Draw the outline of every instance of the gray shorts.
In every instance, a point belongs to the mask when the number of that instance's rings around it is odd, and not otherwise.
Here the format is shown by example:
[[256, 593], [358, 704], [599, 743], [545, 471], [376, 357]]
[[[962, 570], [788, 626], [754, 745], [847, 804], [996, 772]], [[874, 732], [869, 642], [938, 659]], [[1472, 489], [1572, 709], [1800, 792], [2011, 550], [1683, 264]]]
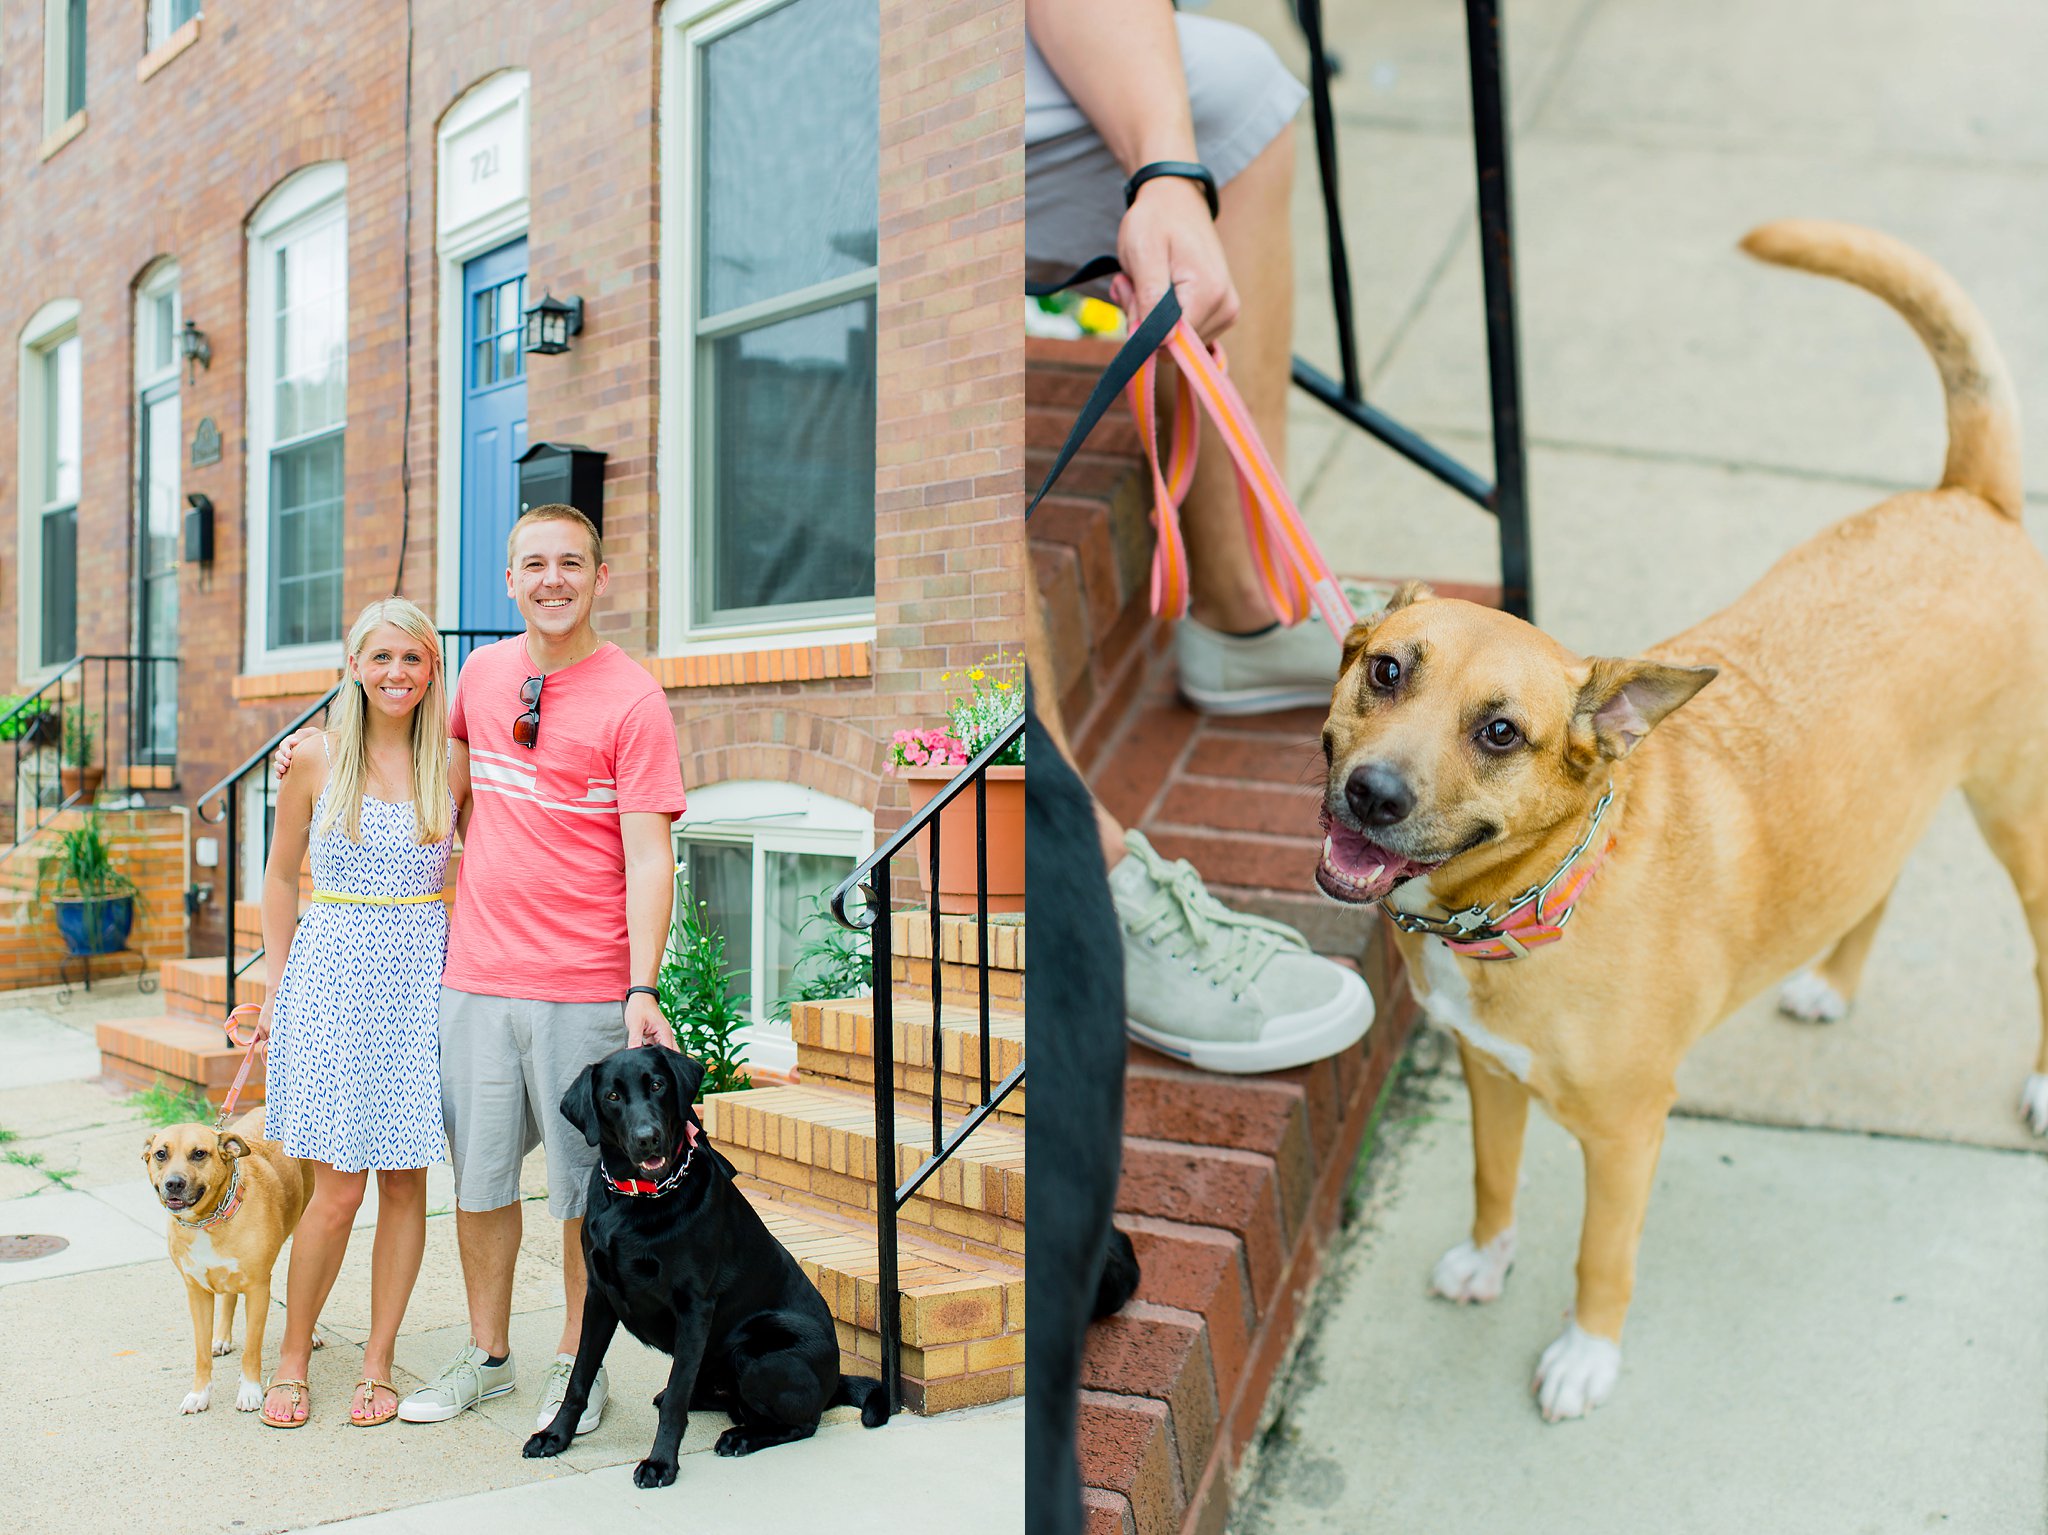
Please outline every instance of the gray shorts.
[[538, 1145], [545, 1144], [549, 1213], [563, 1220], [579, 1218], [585, 1209], [588, 1179], [599, 1153], [559, 1112], [560, 1099], [584, 1067], [624, 1046], [627, 1037], [622, 1002], [584, 1003], [513, 999], [471, 994], [443, 986], [440, 993], [439, 1025], [442, 1106], [459, 1210], [483, 1212], [519, 1202], [521, 1162]]
[[[1124, 205], [1122, 186], [1128, 175], [1066, 92], [1027, 35], [1025, 91], [1027, 200], [1026, 258], [1032, 277], [1060, 276], [1097, 255], [1114, 253]], [[1244, 170], [1293, 119], [1308, 93], [1262, 38], [1239, 25], [1204, 16], [1177, 14], [1176, 19], [1199, 157], [1222, 186]]]

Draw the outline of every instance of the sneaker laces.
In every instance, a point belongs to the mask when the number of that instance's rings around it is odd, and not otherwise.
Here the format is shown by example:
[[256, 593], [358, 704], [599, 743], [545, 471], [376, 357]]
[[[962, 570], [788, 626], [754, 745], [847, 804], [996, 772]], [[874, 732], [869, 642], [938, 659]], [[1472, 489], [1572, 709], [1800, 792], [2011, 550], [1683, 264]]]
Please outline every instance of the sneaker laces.
[[1273, 956], [1283, 949], [1306, 949], [1302, 936], [1283, 923], [1229, 909], [1208, 892], [1198, 871], [1187, 860], [1168, 862], [1136, 835], [1127, 840], [1127, 851], [1139, 860], [1153, 882], [1153, 892], [1144, 909], [1126, 923], [1134, 934], [1156, 944], [1169, 935], [1184, 933], [1192, 940], [1192, 951], [1175, 955], [1188, 959], [1195, 973], [1213, 985], [1228, 985], [1233, 1000], [1239, 1000]]
[[541, 1397], [543, 1403], [552, 1400], [559, 1403], [565, 1398], [568, 1382], [574, 1367], [574, 1360], [557, 1357], [548, 1370], [544, 1381]]
[[482, 1384], [477, 1352], [473, 1346], [465, 1350], [440, 1371], [429, 1385], [428, 1390], [446, 1387], [454, 1392], [459, 1402], [461, 1397], [460, 1385], [466, 1383], [472, 1398], [480, 1399], [482, 1395]]

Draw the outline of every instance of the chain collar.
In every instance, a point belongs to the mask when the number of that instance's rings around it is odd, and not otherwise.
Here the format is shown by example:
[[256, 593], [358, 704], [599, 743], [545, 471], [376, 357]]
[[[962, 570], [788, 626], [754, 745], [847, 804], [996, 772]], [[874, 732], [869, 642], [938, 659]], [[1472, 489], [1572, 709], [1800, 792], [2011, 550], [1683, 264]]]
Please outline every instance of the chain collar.
[[185, 1220], [175, 1211], [170, 1211], [172, 1219], [187, 1228], [196, 1230], [208, 1228], [231, 1217], [238, 1207], [241, 1199], [241, 1191], [239, 1187], [240, 1161], [238, 1157], [232, 1165], [230, 1185], [219, 1206], [213, 1214], [197, 1221]]
[[699, 1137], [696, 1124], [686, 1122], [684, 1143], [676, 1149], [686, 1151], [682, 1161], [665, 1179], [658, 1183], [642, 1179], [614, 1180], [600, 1158], [599, 1169], [604, 1183], [613, 1193], [621, 1195], [659, 1198], [674, 1190], [689, 1170]]
[[[1439, 918], [1399, 911], [1384, 896], [1379, 903], [1392, 922], [1403, 932], [1440, 937], [1455, 943], [1507, 942], [1513, 950], [1519, 947], [1501, 925], [1517, 911], [1533, 903], [1540, 916], [1543, 900], [1589, 847], [1615, 792], [1611, 784], [1591, 811], [1586, 832], [1545, 880], [1506, 902], [1489, 905], [1475, 905]], [[1576, 907], [1568, 905], [1553, 924], [1561, 929]]]

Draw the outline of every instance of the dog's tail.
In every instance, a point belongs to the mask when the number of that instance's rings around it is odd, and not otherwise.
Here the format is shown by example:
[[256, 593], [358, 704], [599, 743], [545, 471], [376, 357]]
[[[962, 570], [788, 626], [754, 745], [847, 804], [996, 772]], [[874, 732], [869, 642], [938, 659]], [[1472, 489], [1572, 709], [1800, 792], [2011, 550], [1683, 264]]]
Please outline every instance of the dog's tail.
[[2020, 519], [2023, 498], [2018, 411], [2004, 360], [1981, 314], [1956, 282], [1930, 259], [1893, 238], [1862, 227], [1829, 221], [1790, 219], [1759, 226], [1742, 239], [1742, 249], [1759, 259], [1844, 280], [1872, 292], [1897, 310], [1916, 331], [1940, 371], [1946, 399], [1949, 445], [1941, 486], [1971, 491], [2014, 520]]
[[889, 1411], [886, 1388], [881, 1380], [871, 1377], [841, 1374], [838, 1385], [827, 1406], [851, 1405], [859, 1410], [863, 1425], [869, 1428], [880, 1427], [888, 1421]]

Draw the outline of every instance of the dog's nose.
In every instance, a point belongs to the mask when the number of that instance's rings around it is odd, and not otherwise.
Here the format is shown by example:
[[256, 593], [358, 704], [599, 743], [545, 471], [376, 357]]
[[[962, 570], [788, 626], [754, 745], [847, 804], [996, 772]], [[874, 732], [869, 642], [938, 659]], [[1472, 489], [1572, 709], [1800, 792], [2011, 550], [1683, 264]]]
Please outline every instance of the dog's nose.
[[182, 1193], [186, 1183], [182, 1176], [173, 1175], [165, 1178], [163, 1186], [166, 1192], [175, 1194]]
[[1356, 768], [1347, 781], [1345, 788], [1346, 801], [1362, 826], [1383, 827], [1394, 825], [1408, 816], [1415, 806], [1414, 794], [1397, 771], [1383, 763], [1372, 763]]

